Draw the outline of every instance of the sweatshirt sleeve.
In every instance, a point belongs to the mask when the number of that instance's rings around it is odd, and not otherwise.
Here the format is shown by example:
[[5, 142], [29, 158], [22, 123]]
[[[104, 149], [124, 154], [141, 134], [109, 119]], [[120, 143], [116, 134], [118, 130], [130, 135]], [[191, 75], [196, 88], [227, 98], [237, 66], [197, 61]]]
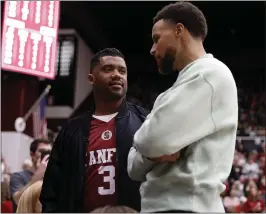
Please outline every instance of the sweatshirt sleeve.
[[146, 175], [152, 168], [155, 164], [153, 161], [149, 160], [141, 155], [134, 147], [132, 147], [129, 152], [128, 159], [128, 163], [127, 168], [129, 176], [132, 180], [140, 181], [142, 182], [146, 180]]
[[[134, 139], [134, 146], [143, 156], [151, 158], [174, 154], [183, 148], [195, 142], [216, 131], [217, 127], [222, 125], [222, 123], [232, 122], [235, 123], [236, 119], [231, 117], [231, 108], [236, 106], [237, 99], [235, 83], [231, 74], [223, 75], [224, 71], [210, 70], [210, 72], [205, 72], [211, 76], [216, 72], [219, 74], [216, 78], [210, 77], [210, 81], [201, 73], [197, 73], [176, 84], [162, 96], [158, 97], [152, 111], [140, 128], [135, 134]], [[219, 124], [215, 123], [218, 118]], [[229, 102], [235, 102], [231, 105]], [[214, 105], [212, 102], [216, 100]]]

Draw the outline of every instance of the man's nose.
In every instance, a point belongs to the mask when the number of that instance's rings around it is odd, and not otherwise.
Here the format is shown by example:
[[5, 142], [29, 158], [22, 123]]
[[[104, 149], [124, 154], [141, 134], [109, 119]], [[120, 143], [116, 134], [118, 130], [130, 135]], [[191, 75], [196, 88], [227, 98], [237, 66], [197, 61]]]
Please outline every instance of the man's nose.
[[156, 45], [154, 43], [150, 51], [151, 56], [152, 55], [155, 55]]
[[112, 78], [121, 78], [121, 75], [118, 69], [114, 69], [113, 73], [112, 74]]

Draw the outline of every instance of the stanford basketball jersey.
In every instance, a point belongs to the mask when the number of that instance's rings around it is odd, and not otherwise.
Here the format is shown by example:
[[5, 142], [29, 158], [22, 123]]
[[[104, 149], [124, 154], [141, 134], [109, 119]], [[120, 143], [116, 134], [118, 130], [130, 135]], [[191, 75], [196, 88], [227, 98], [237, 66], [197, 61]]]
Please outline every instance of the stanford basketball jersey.
[[116, 185], [115, 181], [116, 173], [116, 152], [115, 129], [115, 120], [114, 116], [110, 121], [103, 121], [96, 118], [92, 119], [90, 127], [89, 141], [87, 153], [87, 167], [85, 177], [85, 183], [84, 190], [85, 188], [84, 206], [85, 212], [90, 212], [96, 208], [101, 207], [108, 205], [116, 206]]

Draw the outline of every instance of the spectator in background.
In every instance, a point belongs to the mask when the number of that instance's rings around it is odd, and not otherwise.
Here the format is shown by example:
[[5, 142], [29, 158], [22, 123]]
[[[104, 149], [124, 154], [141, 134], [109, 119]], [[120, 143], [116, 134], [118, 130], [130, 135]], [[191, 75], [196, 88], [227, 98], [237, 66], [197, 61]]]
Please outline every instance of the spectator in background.
[[42, 181], [37, 181], [25, 190], [23, 194], [22, 194], [18, 204], [17, 211], [17, 213], [42, 213], [41, 204], [39, 200], [39, 199], [42, 186]]
[[252, 179], [248, 179], [246, 182], [244, 189], [245, 196], [248, 196], [250, 191], [252, 190], [250, 189], [257, 188], [257, 186], [256, 182]]
[[225, 197], [223, 202], [224, 204], [225, 210], [226, 208], [226, 212], [234, 212], [235, 208], [240, 205], [240, 197], [239, 199], [238, 194], [236, 190], [232, 188], [230, 191], [230, 195]]
[[16, 211], [17, 205], [20, 198], [23, 193], [29, 186], [38, 181], [43, 179], [47, 164], [49, 155], [47, 155], [41, 162], [41, 152], [44, 151], [50, 151], [52, 147], [52, 143], [48, 141], [43, 139], [37, 139], [32, 142], [30, 146], [30, 154], [32, 162], [33, 163], [31, 168], [23, 170], [23, 171], [12, 174], [10, 182], [10, 189], [11, 197], [13, 204], [13, 209], [15, 213]]
[[265, 159], [266, 151], [266, 146], [265, 142], [261, 142], [260, 145], [261, 145], [259, 149], [258, 150], [259, 154], [260, 152], [261, 157], [264, 157]]
[[262, 154], [259, 159], [259, 168], [261, 176], [262, 174], [266, 174], [264, 173], [265, 167], [265, 163], [266, 159], [265, 161], [265, 156]]
[[[230, 184], [231, 184], [235, 181], [240, 179], [241, 175], [242, 168], [241, 166], [243, 165], [243, 161], [241, 160], [242, 156], [240, 152], [239, 154], [237, 151], [235, 151], [233, 163], [233, 166], [230, 173], [229, 178]], [[245, 160], [244, 157], [243, 159]]]
[[30, 170], [32, 166], [32, 161], [28, 159], [24, 160], [24, 161], [22, 165], [22, 169], [25, 171], [26, 170]]
[[10, 175], [10, 170], [8, 164], [6, 162], [4, 157], [3, 156], [2, 154], [1, 156], [1, 181], [3, 181], [5, 176], [6, 175]]
[[9, 182], [9, 178], [10, 177], [6, 176], [3, 179], [2, 183], [1, 181], [1, 213], [11, 213], [13, 212], [12, 203], [11, 199], [10, 199]]
[[264, 174], [260, 179], [258, 187], [259, 187], [259, 192], [261, 196], [261, 198], [265, 200], [266, 194], [266, 178]]
[[247, 200], [244, 204], [242, 210], [243, 212], [248, 213], [260, 213], [264, 212], [265, 207], [265, 203], [262, 198], [261, 200], [257, 187], [252, 187], [250, 190]]
[[232, 186], [232, 189], [235, 190], [235, 194], [240, 198], [244, 196], [244, 186], [242, 182], [238, 180], [234, 181], [234, 182]]
[[236, 151], [240, 153], [243, 153], [244, 149], [242, 140], [241, 139], [237, 139], [236, 142]]
[[254, 160], [254, 158], [251, 153], [248, 159], [248, 162], [245, 164], [244, 164], [242, 172], [245, 177], [248, 178], [254, 179], [258, 179], [259, 175], [259, 167], [258, 162], [257, 164]]

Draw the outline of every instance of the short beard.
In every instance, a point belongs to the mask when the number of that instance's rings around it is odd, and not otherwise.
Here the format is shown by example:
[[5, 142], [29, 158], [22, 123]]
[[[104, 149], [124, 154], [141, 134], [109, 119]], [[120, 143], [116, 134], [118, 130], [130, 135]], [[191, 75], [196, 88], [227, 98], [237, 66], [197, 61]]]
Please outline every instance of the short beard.
[[128, 89], [124, 89], [122, 93], [120, 94], [121, 93], [116, 93], [109, 90], [105, 88], [95, 88], [93, 89], [94, 95], [95, 96], [96, 96], [101, 99], [107, 102], [109, 102], [118, 101], [122, 99], [126, 96], [127, 90]]
[[173, 48], [168, 47], [170, 48], [166, 49], [165, 55], [161, 62], [162, 62], [160, 66], [160, 73], [164, 75], [166, 75], [170, 74], [175, 73], [175, 70], [173, 69], [175, 60], [176, 52], [177, 51]]

